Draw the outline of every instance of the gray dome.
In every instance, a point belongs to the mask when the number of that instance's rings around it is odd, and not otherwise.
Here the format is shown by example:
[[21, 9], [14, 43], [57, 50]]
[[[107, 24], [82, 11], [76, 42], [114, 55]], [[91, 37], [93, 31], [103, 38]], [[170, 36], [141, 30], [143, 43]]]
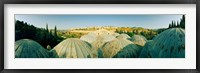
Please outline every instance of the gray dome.
[[152, 42], [152, 49], [149, 50], [150, 54], [148, 54], [152, 57], [157, 58], [184, 58], [185, 56], [185, 30], [180, 28], [172, 28], [167, 30], [166, 30], [158, 35], [158, 36], [155, 37], [154, 42]]
[[149, 56], [150, 52], [148, 52], [152, 50], [153, 42], [153, 40], [151, 40], [146, 43], [141, 51], [140, 56], [139, 54], [139, 58], [151, 58], [150, 54]]
[[115, 39], [115, 36], [113, 36], [113, 33], [109, 31], [102, 29], [100, 30], [96, 30], [98, 31], [91, 32], [86, 35], [83, 36], [79, 39], [86, 41], [90, 43], [92, 43], [98, 39], [96, 38], [100, 38], [105, 42], [107, 42]]
[[102, 40], [103, 38], [102, 37], [98, 37], [97, 40], [95, 40], [92, 44], [92, 51], [93, 57], [98, 57], [98, 51], [101, 47], [102, 49], [102, 47], [106, 42]]
[[97, 40], [96, 40], [92, 43], [93, 47], [97, 47], [93, 49], [97, 49], [103, 46], [104, 43], [105, 45], [106, 41], [102, 40], [104, 38], [102, 37], [98, 37]]
[[49, 54], [47, 50], [43, 48], [40, 44], [32, 40], [28, 39], [22, 39], [15, 42], [15, 58], [49, 58]]
[[147, 41], [147, 40], [144, 36], [140, 35], [134, 35], [131, 40], [133, 43], [141, 46], [144, 46]]
[[113, 58], [111, 57], [120, 58], [127, 58], [134, 57], [138, 57], [138, 56], [140, 52], [140, 48], [133, 44], [131, 41], [123, 39], [115, 39], [115, 40], [108, 42], [101, 48], [103, 49], [98, 50], [102, 52], [102, 56], [106, 58]]
[[86, 58], [91, 57], [91, 48], [92, 46], [88, 43], [77, 38], [69, 38], [65, 40], [60, 43], [56, 46], [51, 51], [53, 55], [53, 57], [68, 58]]
[[98, 50], [102, 48], [102, 46], [107, 42], [103, 40], [104, 38], [99, 36], [98, 38], [97, 36], [97, 40], [95, 40], [92, 44], [92, 51], [93, 57], [98, 57]]
[[89, 35], [84, 35], [79, 39], [86, 41], [90, 43], [94, 42], [96, 39], [96, 35], [92, 35], [88, 34]]
[[119, 33], [113, 33], [113, 36], [116, 37], [120, 35]]
[[119, 39], [125, 39], [129, 40], [131, 37], [129, 35], [125, 34], [121, 34], [116, 37]]

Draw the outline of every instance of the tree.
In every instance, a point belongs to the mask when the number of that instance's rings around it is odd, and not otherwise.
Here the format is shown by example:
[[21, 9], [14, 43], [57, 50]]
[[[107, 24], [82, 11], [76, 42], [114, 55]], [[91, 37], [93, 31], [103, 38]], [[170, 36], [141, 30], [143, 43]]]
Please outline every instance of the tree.
[[117, 28], [115, 32], [118, 33], [119, 33], [119, 30]]
[[174, 27], [177, 27], [175, 20], [174, 22]]
[[172, 28], [172, 25], [170, 23], [168, 28]]
[[178, 20], [177, 23], [177, 27], [180, 27], [180, 24]]
[[139, 34], [139, 30], [138, 32], [137, 28], [135, 34]]
[[127, 33], [130, 37], [134, 36], [134, 33], [132, 32], [127, 32]]
[[49, 33], [48, 24], [46, 24], [46, 28], [45, 37], [46, 37], [45, 39], [46, 47], [49, 43]]
[[[47, 47], [47, 45], [51, 45], [49, 46], [53, 47], [59, 43], [60, 41], [57, 42], [57, 40], [61, 40], [61, 42], [63, 38], [58, 36], [57, 35], [56, 33], [57, 38], [55, 40], [53, 33], [52, 35], [52, 30], [49, 31], [48, 26], [48, 24], [46, 24], [46, 28], [38, 28], [25, 22], [17, 20], [15, 20], [15, 41], [22, 39], [31, 39], [36, 41], [42, 45], [43, 47]], [[55, 29], [56, 31], [57, 33], [57, 29]]]
[[173, 20], [171, 23], [171, 25], [170, 23], [168, 28], [172, 28], [177, 27], [176, 21]]
[[146, 36], [144, 32], [139, 33], [144, 36]]
[[54, 37], [57, 38], [57, 27], [55, 25], [54, 32]]
[[119, 34], [125, 33], [121, 30], [120, 29]]
[[174, 27], [174, 23], [173, 20], [171, 24], [173, 25], [171, 27], [173, 28]]
[[48, 24], [46, 22], [46, 30], [48, 33]]
[[185, 28], [185, 15], [182, 15], [182, 18], [180, 22], [180, 26], [181, 28]]

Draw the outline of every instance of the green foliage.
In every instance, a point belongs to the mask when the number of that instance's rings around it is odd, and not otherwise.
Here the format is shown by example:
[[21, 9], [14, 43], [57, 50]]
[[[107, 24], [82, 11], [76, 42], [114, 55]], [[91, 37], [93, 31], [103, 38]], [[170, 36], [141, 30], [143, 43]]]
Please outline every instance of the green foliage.
[[153, 33], [156, 31], [151, 31], [153, 30], [149, 31], [148, 33], [146, 32], [142, 32], [139, 34], [143, 36], [148, 40], [150, 40], [157, 34]]
[[117, 28], [115, 32], [120, 34], [125, 33], [123, 30], [119, 30]]
[[55, 26], [54, 35], [52, 34], [52, 30], [49, 30], [48, 28], [48, 24], [46, 24], [46, 29], [42, 28], [38, 28], [32, 25], [28, 24], [25, 22], [17, 20], [15, 20], [15, 41], [22, 39], [31, 39], [36, 41], [42, 45], [43, 47], [47, 47], [47, 45], [51, 45], [49, 46], [53, 47], [59, 43], [63, 38], [59, 37], [57, 37], [57, 34], [56, 32], [57, 30]]
[[178, 20], [177, 23], [177, 27], [180, 27], [180, 24]]
[[170, 23], [168, 28], [171, 28], [172, 26]]
[[21, 39], [21, 38], [25, 38], [34, 39], [34, 38], [36, 35], [36, 27], [35, 27], [32, 25], [27, 24], [26, 22], [20, 21], [16, 21], [15, 24], [16, 24], [15, 29], [16, 30], [15, 33], [16, 38], [15, 36], [15, 41]]
[[156, 30], [157, 34], [159, 34], [164, 31], [168, 29], [163, 28], [161, 29]]
[[170, 23], [168, 28], [171, 28], [180, 27], [184, 29], [185, 29], [185, 16], [184, 14], [180, 20], [180, 24], [178, 20], [176, 25], [176, 21], [174, 21], [174, 20]]
[[134, 32], [127, 32], [127, 33], [130, 37], [134, 36]]
[[183, 15], [181, 20], [180, 23], [180, 27], [185, 29], [185, 15]]
[[151, 40], [156, 34], [157, 36], [157, 32], [150, 29], [138, 28], [132, 28], [131, 30], [127, 31], [123, 30], [123, 29], [127, 29], [131, 27], [122, 27], [124, 28], [122, 29], [118, 29], [117, 28], [115, 32], [121, 34], [126, 34], [130, 36], [131, 37], [135, 35], [135, 34], [140, 35], [142, 35], [149, 40]]
[[55, 26], [54, 31], [54, 35], [56, 39], [57, 37], [57, 27]]

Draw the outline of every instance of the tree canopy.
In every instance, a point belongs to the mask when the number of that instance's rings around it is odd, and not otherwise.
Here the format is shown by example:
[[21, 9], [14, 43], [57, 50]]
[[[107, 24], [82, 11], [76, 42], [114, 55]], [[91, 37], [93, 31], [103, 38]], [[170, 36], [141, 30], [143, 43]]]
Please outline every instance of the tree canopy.
[[181, 17], [180, 22], [178, 20], [176, 24], [176, 21], [173, 20], [172, 23], [170, 23], [168, 28], [180, 27], [184, 29], [185, 29], [185, 15], [182, 15], [182, 19]]
[[31, 39], [36, 41], [42, 45], [43, 47], [47, 47], [47, 45], [51, 45], [49, 46], [53, 47], [59, 43], [60, 41], [58, 40], [63, 38], [57, 36], [57, 29], [55, 25], [54, 33], [51, 32], [54, 30], [49, 30], [48, 28], [48, 24], [46, 24], [46, 29], [44, 28], [38, 28], [34, 26], [23, 21], [15, 20], [15, 41], [22, 39]]

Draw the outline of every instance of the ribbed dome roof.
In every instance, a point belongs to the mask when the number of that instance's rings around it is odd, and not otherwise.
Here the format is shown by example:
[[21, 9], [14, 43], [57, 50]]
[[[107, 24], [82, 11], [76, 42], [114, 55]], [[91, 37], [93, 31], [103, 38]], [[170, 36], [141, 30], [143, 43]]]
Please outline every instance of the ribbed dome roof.
[[60, 43], [56, 46], [55, 46], [53, 50], [50, 51], [53, 52], [53, 56], [55, 57], [66, 58], [86, 58], [91, 57], [91, 50], [92, 46], [88, 43], [77, 38], [69, 38], [65, 40]]
[[119, 39], [128, 39], [128, 41], [131, 37], [129, 35], [125, 34], [120, 34], [120, 35], [116, 37]]
[[116, 37], [120, 35], [119, 33], [113, 33], [113, 36]]
[[100, 30], [96, 30], [98, 31], [91, 32], [86, 35], [82, 36], [80, 39], [88, 42], [91, 43], [97, 40], [97, 38], [101, 38], [104, 42], [107, 42], [112, 40], [115, 39], [115, 36], [113, 36], [113, 33], [109, 31], [102, 29]]
[[147, 41], [147, 40], [144, 36], [140, 35], [134, 35], [131, 40], [132, 40], [133, 43], [141, 46], [144, 46]]
[[84, 35], [79, 39], [89, 42], [87, 43], [91, 43], [95, 41], [97, 36], [95, 35], [91, 35], [87, 34], [89, 35]]
[[151, 40], [146, 43], [141, 51], [139, 58], [151, 58], [149, 50], [150, 52], [152, 49], [153, 44], [153, 40]]
[[139, 48], [130, 41], [129, 40], [121, 39], [115, 39], [115, 40], [108, 42], [104, 45], [100, 51], [102, 52], [102, 56], [106, 58], [110, 58], [114, 57], [119, 58], [126, 58], [124, 57], [128, 58], [133, 57], [138, 57], [140, 50], [140, 48]]
[[172, 28], [170, 29], [169, 29], [161, 33], [157, 36], [155, 38], [153, 43], [152, 50], [150, 50], [150, 55], [151, 57], [166, 58], [170, 58], [185, 57], [185, 30], [180, 28]]
[[93, 48], [92, 46], [93, 57], [97, 57], [98, 55], [98, 50], [102, 48], [102, 47], [106, 42], [107, 41], [103, 40], [105, 38], [101, 37], [97, 37], [97, 41], [96, 39], [92, 44]]
[[47, 50], [43, 48], [40, 44], [32, 40], [28, 39], [22, 39], [15, 42], [15, 57], [18, 58], [49, 58], [49, 54]]

